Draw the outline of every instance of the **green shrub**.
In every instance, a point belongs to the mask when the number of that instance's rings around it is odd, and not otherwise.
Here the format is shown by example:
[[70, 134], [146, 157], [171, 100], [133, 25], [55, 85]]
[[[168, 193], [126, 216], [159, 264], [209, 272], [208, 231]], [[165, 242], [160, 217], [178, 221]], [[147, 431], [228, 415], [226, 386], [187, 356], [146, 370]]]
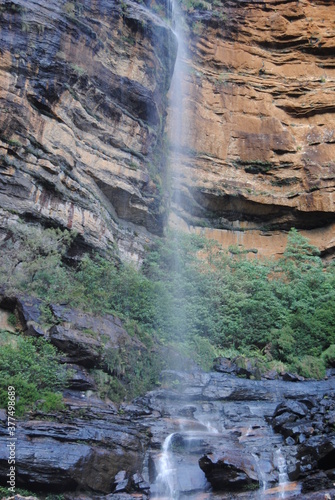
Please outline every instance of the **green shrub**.
[[27, 338], [2, 332], [0, 335], [1, 340], [0, 363], [0, 374], [1, 378], [0, 387], [0, 408], [6, 408], [8, 400], [8, 386], [15, 386], [16, 400], [16, 415], [21, 416], [30, 409], [38, 407], [47, 411], [62, 409], [62, 396], [57, 391], [66, 385], [66, 375], [65, 370], [58, 362], [59, 356], [55, 348], [45, 340]]
[[296, 360], [291, 364], [290, 369], [296, 372], [306, 378], [321, 379], [325, 377], [325, 367], [324, 363], [322, 359], [311, 356], [306, 355], [301, 360]]
[[322, 356], [321, 356], [324, 362], [327, 367], [335, 367], [335, 344], [331, 344], [322, 354]]

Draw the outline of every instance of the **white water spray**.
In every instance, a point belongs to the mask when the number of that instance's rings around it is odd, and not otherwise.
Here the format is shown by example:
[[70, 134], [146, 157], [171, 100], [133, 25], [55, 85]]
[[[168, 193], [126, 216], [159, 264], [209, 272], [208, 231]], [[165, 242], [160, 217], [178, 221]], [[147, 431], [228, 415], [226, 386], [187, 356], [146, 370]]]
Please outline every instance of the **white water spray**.
[[259, 480], [260, 487], [261, 491], [259, 493], [260, 498], [264, 497], [263, 496], [263, 492], [265, 492], [267, 488], [267, 484], [266, 475], [263, 470], [261, 466], [259, 457], [256, 453], [252, 453], [252, 455], [255, 461], [256, 469]]

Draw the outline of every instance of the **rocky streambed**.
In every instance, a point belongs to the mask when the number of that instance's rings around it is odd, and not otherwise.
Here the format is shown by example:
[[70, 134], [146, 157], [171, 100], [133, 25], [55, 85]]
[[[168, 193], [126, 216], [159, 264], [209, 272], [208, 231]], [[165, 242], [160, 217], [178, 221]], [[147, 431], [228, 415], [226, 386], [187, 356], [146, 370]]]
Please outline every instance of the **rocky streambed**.
[[[220, 372], [185, 372], [167, 371], [163, 373], [162, 387], [119, 407], [101, 400], [92, 391], [72, 390], [66, 394], [67, 410], [53, 415], [31, 414], [29, 419], [19, 422], [17, 429], [17, 486], [39, 491], [64, 493], [66, 498], [208, 498], [334, 498], [335, 442], [335, 381], [333, 377], [320, 381], [251, 380]], [[0, 470], [1, 484], [5, 486], [8, 469], [8, 435], [6, 414], [2, 411], [0, 431]]]

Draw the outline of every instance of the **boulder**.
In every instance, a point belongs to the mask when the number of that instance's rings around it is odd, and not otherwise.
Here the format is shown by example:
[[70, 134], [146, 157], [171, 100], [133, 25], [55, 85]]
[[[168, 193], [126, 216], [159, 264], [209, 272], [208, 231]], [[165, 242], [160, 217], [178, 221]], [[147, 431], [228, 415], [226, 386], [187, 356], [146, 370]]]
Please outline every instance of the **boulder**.
[[258, 478], [253, 467], [253, 464], [246, 458], [237, 455], [233, 456], [229, 454], [214, 461], [213, 462], [207, 454], [200, 458], [199, 463], [200, 468], [204, 471], [207, 479], [215, 491], [229, 491], [242, 490], [253, 485], [259, 484]]
[[[16, 434], [19, 445], [16, 449], [17, 470], [16, 471], [17, 487], [23, 487], [27, 489], [61, 492], [80, 490], [108, 494], [112, 492], [111, 479], [117, 474], [121, 467], [130, 474], [134, 474], [141, 469], [145, 451], [148, 444], [148, 437], [142, 425], [143, 434], [133, 425], [126, 418], [122, 419], [101, 402], [101, 407], [97, 406], [94, 411], [88, 406], [80, 408], [78, 417], [75, 410], [58, 417], [58, 421], [38, 420], [29, 420], [25, 422], [18, 422]], [[5, 484], [8, 467], [8, 432], [4, 424], [0, 429], [0, 482]]]
[[285, 400], [287, 401], [283, 402], [276, 407], [274, 414], [275, 417], [284, 413], [292, 413], [298, 416], [299, 417], [304, 417], [307, 415], [308, 411], [308, 407], [303, 403], [298, 401], [292, 400]]

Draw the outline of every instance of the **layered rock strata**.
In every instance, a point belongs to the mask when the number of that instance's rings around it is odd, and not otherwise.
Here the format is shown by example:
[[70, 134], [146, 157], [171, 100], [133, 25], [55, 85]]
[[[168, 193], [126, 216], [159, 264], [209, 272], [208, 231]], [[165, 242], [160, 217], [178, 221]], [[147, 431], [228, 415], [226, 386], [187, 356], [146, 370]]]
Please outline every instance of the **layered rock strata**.
[[1, 228], [3, 233], [18, 216], [24, 220], [76, 230], [84, 244], [102, 249], [117, 243], [125, 257], [137, 258], [151, 234], [162, 234], [168, 201], [164, 192], [164, 126], [167, 102], [166, 97], [173, 70], [176, 51], [176, 39], [167, 23], [146, 7], [132, 1], [67, 2], [63, 0], [41, 1], [16, 0], [3, 2], [0, 9], [1, 44], [0, 77], [0, 162]]
[[286, 242], [285, 231], [293, 226], [303, 230], [324, 253], [334, 249], [334, 213], [335, 133], [334, 100], [335, 82], [333, 21], [335, 14], [334, 4], [322, 1], [310, 2], [276, 1], [254, 2], [238, 1], [202, 3], [202, 7], [184, 9], [187, 22], [186, 40], [190, 40], [188, 56], [185, 61], [183, 134], [172, 162], [176, 203], [172, 222], [183, 220], [186, 224], [211, 227], [205, 234], [220, 240], [224, 245], [243, 244], [248, 248], [260, 248], [260, 253], [271, 254], [282, 252]]

